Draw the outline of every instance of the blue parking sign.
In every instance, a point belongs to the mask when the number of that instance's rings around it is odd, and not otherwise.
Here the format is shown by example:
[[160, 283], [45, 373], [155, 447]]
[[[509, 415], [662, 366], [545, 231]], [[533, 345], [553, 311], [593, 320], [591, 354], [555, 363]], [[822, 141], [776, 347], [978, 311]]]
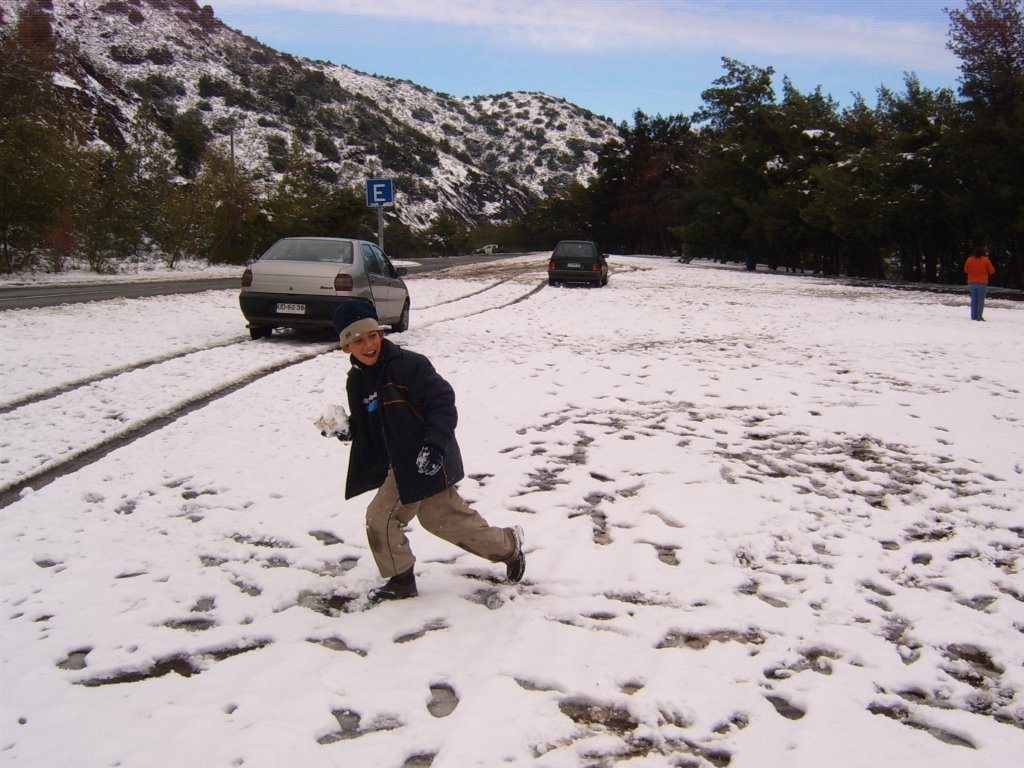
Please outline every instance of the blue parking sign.
[[378, 207], [394, 205], [393, 179], [369, 179], [366, 184], [366, 191], [367, 205], [370, 207]]

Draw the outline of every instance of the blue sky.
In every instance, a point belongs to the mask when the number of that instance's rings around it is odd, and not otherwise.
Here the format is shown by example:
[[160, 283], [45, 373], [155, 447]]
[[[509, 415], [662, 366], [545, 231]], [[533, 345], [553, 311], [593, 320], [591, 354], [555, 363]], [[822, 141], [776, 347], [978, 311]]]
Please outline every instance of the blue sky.
[[946, 48], [949, 23], [943, 7], [963, 8], [964, 0], [481, 0], [210, 0], [219, 19], [279, 51], [349, 66], [368, 73], [408, 80], [457, 97], [540, 90], [617, 121], [631, 122], [636, 108], [651, 115], [690, 114], [702, 105], [700, 94], [723, 74], [722, 56], [777, 71], [777, 93], [781, 93], [781, 76], [787, 74], [797, 89], [809, 93], [819, 86], [845, 107], [858, 92], [872, 105], [879, 85], [901, 93], [906, 72], [913, 72], [927, 88], [957, 87], [958, 61]]

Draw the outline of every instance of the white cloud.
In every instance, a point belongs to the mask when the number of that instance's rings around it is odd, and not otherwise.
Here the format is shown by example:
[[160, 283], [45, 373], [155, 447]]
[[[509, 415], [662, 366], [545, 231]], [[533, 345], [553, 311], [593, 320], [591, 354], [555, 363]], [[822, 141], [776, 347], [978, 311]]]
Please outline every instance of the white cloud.
[[954, 70], [956, 60], [945, 48], [948, 20], [942, 9], [947, 4], [930, 0], [902, 4], [824, 0], [815, 3], [756, 0], [720, 0], [716, 2], [689, 2], [685, 0], [521, 0], [388, 0], [219, 0], [218, 7], [322, 12], [474, 28], [493, 44], [524, 45], [538, 49], [596, 53], [635, 48], [646, 50], [709, 49], [729, 55], [761, 53], [838, 57], [872, 64], [896, 64], [908, 70], [927, 69]]

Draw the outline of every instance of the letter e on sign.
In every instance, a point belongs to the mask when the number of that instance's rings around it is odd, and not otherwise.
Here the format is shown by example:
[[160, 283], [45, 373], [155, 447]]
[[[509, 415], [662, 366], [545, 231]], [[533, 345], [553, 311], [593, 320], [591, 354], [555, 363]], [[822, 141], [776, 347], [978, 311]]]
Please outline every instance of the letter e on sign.
[[394, 205], [393, 179], [369, 179], [366, 184], [367, 207], [378, 207]]

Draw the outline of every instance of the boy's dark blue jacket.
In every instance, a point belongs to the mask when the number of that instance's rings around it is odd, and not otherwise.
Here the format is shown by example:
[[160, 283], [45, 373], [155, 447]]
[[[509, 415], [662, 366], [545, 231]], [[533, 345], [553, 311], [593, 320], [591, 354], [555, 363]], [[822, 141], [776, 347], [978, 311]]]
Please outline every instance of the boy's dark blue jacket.
[[[351, 444], [345, 494], [346, 499], [379, 487], [385, 480], [389, 467], [394, 469], [401, 502], [408, 504], [433, 496], [463, 479], [464, 472], [460, 450], [455, 438], [457, 415], [454, 391], [449, 383], [438, 374], [424, 355], [402, 349], [384, 338], [379, 361], [371, 367], [363, 366], [352, 356], [346, 386], [349, 404]], [[442, 451], [445, 457], [443, 469], [434, 476], [421, 475], [416, 468], [416, 458], [424, 444], [432, 444]]]

